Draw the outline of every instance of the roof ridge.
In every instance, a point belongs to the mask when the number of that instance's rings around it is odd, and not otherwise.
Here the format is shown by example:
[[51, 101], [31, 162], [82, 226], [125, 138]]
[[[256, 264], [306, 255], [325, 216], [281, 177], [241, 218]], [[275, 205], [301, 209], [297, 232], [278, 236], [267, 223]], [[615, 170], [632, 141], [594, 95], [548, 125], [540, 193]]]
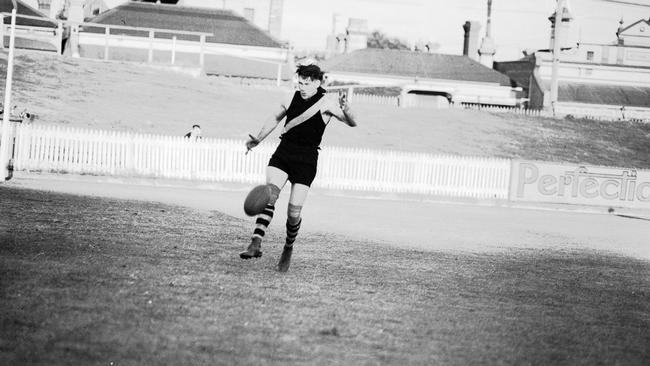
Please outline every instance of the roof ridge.
[[112, 9], [123, 8], [138, 8], [136, 7], [145, 8], [164, 8], [164, 10], [169, 10], [191, 12], [197, 12], [205, 13], [220, 14], [231, 15], [238, 18], [245, 19], [244, 17], [236, 13], [229, 9], [206, 8], [202, 7], [171, 4], [160, 3], [160, 4], [155, 3], [134, 2], [130, 2], [132, 1], [120, 5]]
[[16, 8], [18, 8], [19, 4], [41, 16], [50, 20], [51, 20], [51, 18], [40, 10], [33, 7], [24, 1], [22, 0], [16, 0]]
[[231, 10], [221, 9], [207, 9], [195, 7], [188, 7], [165, 4], [125, 3], [88, 20], [91, 23], [126, 25], [127, 21], [131, 27], [151, 28], [190, 31], [199, 31], [203, 32], [207, 30], [213, 35], [206, 38], [208, 42], [217, 43], [240, 44], [251, 46], [282, 48], [284, 43], [274, 37], [270, 33]]
[[619, 34], [624, 32], [634, 26], [642, 22], [645, 22], [646, 24], [650, 24], [650, 22], [647, 20], [643, 18], [633, 23], [626, 27], [622, 28], [619, 32]]
[[413, 77], [428, 79], [443, 79], [497, 83], [510, 86], [511, 82], [509, 77], [466, 56], [412, 51], [408, 50], [378, 49], [361, 49], [331, 58], [323, 62], [323, 67], [331, 72], [352, 72]]

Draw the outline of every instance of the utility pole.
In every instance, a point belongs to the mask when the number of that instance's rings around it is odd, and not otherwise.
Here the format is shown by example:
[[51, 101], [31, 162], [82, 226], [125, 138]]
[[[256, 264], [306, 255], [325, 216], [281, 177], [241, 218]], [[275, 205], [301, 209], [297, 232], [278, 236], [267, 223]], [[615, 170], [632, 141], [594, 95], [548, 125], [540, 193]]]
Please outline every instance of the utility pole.
[[491, 37], [491, 12], [492, 0], [487, 0], [487, 13], [486, 30], [486, 34], [478, 51], [479, 55], [479, 61], [484, 65], [489, 68], [493, 68], [494, 60], [494, 55], [496, 52], [496, 47]]
[[552, 67], [550, 93], [550, 101], [553, 110], [558, 99], [558, 82], [559, 60], [561, 47], [560, 40], [562, 39], [560, 36], [561, 24], [563, 17], [565, 5], [565, 0], [557, 0], [557, 7], [554, 15], [553, 34]]
[[[3, 182], [10, 177], [8, 168], [11, 157], [11, 148], [13, 144], [11, 140], [10, 132], [9, 119], [11, 111], [11, 91], [13, 71], [14, 51], [17, 5], [16, 0], [12, 0], [13, 8], [11, 18], [11, 27], [9, 47], [7, 61], [6, 82], [4, 100], [4, 109], [3, 113], [0, 146], [0, 182]], [[4, 27], [4, 19], [3, 17], [1, 26]], [[5, 42], [3, 38], [1, 42]]]

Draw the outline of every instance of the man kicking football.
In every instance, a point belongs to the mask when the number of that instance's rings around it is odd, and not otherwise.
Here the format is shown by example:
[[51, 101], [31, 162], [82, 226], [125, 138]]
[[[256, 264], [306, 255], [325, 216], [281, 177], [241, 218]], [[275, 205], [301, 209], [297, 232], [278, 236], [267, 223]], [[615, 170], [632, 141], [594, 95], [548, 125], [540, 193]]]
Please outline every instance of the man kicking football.
[[256, 219], [254, 231], [249, 246], [239, 255], [243, 260], [262, 256], [261, 243], [274, 214], [276, 200], [287, 181], [291, 182], [291, 191], [288, 206], [286, 228], [286, 241], [278, 265], [278, 270], [284, 273], [288, 270], [294, 243], [301, 225], [301, 211], [309, 190], [317, 171], [318, 150], [325, 128], [333, 117], [352, 127], [357, 125], [351, 111], [345, 94], [341, 94], [338, 99], [329, 97], [321, 86], [324, 74], [316, 64], [298, 66], [296, 73], [298, 77], [298, 88], [289, 102], [281, 105], [279, 110], [265, 122], [257, 136], [252, 136], [246, 143], [247, 150], [253, 149], [273, 131], [286, 116], [280, 143], [270, 160], [266, 172], [266, 182], [271, 192], [271, 198], [266, 208]]

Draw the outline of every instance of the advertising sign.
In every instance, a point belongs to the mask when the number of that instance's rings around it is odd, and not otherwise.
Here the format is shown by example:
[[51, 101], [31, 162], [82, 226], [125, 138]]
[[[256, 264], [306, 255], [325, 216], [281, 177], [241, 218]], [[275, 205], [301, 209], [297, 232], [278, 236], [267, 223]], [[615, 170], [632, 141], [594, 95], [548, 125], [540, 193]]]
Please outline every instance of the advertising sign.
[[513, 160], [509, 197], [513, 201], [523, 201], [608, 206], [650, 209], [650, 171], [645, 170], [579, 165], [558, 164], [532, 161]]

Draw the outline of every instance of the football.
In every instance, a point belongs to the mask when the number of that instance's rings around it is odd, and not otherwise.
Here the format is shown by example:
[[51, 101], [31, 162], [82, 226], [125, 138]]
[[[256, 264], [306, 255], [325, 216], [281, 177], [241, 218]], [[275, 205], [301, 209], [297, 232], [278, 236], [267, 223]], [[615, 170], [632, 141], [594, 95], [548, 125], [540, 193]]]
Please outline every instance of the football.
[[244, 212], [249, 216], [254, 216], [259, 214], [263, 212], [270, 200], [271, 196], [271, 191], [269, 185], [258, 185], [251, 190], [248, 194], [244, 202]]

